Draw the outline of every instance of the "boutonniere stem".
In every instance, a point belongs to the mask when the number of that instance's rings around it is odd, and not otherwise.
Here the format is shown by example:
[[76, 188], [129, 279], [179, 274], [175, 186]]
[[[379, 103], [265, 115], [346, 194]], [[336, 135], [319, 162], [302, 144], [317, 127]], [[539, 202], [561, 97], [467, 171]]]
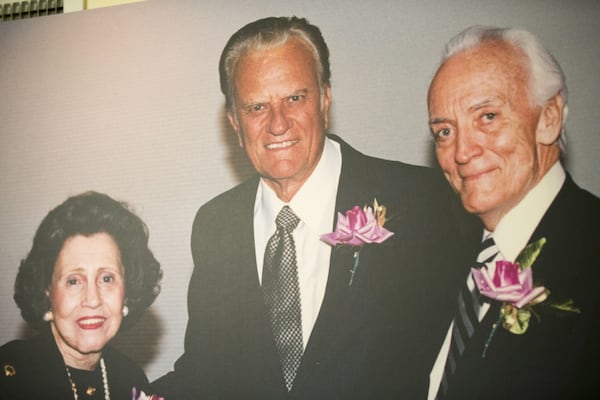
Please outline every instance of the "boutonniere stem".
[[354, 276], [359, 264], [360, 260], [360, 251], [358, 250], [354, 252], [354, 262], [350, 272], [351, 272], [351, 274], [349, 282], [349, 286], [351, 286], [353, 282]]

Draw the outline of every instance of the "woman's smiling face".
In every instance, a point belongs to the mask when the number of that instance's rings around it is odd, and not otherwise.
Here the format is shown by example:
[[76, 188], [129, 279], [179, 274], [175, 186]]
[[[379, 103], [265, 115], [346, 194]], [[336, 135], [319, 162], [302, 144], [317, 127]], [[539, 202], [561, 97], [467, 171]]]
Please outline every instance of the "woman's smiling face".
[[76, 366], [77, 361], [91, 354], [99, 354], [107, 343], [116, 335], [122, 322], [125, 293], [124, 272], [118, 247], [111, 235], [104, 233], [97, 233], [90, 236], [76, 235], [66, 240], [57, 258], [48, 292], [54, 319], [51, 323], [51, 331], [67, 365]]

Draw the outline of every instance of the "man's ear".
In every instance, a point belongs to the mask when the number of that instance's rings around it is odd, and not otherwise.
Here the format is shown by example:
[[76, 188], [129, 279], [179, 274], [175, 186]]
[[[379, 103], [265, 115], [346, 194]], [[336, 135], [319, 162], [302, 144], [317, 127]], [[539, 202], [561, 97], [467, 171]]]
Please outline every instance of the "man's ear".
[[322, 108], [323, 120], [325, 129], [328, 129], [329, 121], [329, 111], [331, 103], [331, 86], [327, 85], [324, 92], [322, 102]]
[[547, 101], [543, 106], [538, 123], [536, 133], [536, 142], [540, 144], [551, 145], [557, 141], [560, 135], [562, 129], [564, 101], [562, 95], [557, 94]]
[[232, 111], [227, 111], [226, 114], [230, 124], [236, 135], [238, 139], [239, 146], [243, 148], [244, 146], [243, 139], [240, 131], [239, 122], [238, 123], [237, 118], [235, 115]]

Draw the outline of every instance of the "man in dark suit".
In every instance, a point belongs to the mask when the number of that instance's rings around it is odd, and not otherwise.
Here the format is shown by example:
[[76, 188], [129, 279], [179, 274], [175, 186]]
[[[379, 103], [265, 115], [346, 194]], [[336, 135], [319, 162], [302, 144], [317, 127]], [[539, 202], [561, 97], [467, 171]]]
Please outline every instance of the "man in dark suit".
[[[422, 307], [438, 298], [426, 277], [457, 254], [453, 249], [456, 235], [445, 211], [453, 196], [438, 171], [364, 156], [337, 137], [326, 135], [331, 94], [328, 49], [317, 27], [300, 18], [270, 18], [253, 21], [234, 34], [226, 45], [220, 61], [221, 87], [226, 99], [227, 116], [258, 175], [208, 202], [197, 213], [192, 232], [192, 249], [195, 266], [188, 293], [189, 318], [183, 354], [169, 374], [155, 382], [155, 390], [170, 399], [313, 399], [416, 398], [424, 395], [427, 385], [423, 354], [428, 350], [421, 327], [429, 321]], [[385, 240], [354, 247], [347, 245], [331, 246], [320, 239], [341, 221], [337, 215], [355, 207], [350, 229], [364, 223], [360, 208], [368, 204], [379, 219], [375, 230], [387, 229], [394, 234]], [[279, 305], [275, 295], [266, 295], [273, 283], [272, 270], [288, 268], [284, 259], [293, 259], [297, 269], [287, 283], [296, 288], [277, 289], [285, 305]], [[271, 265], [270, 247], [274, 236], [295, 246], [291, 257], [284, 257], [288, 250], [279, 250], [281, 267]], [[297, 227], [280, 231], [278, 220], [284, 209], [291, 209], [298, 218]], [[294, 309], [298, 318], [283, 315], [283, 308]], [[367, 243], [375, 236], [367, 232]]]
[[[428, 99], [430, 128], [435, 140], [438, 161], [447, 179], [458, 194], [466, 210], [481, 219], [483, 234], [473, 240], [472, 261], [476, 258], [478, 245], [483, 237], [492, 247], [488, 253], [492, 258], [479, 269], [469, 270], [475, 263], [453, 273], [459, 278], [455, 295], [460, 292], [454, 316], [447, 316], [447, 322], [438, 339], [439, 353], [431, 372], [429, 398], [460, 399], [503, 399], [596, 398], [597, 363], [600, 358], [599, 344], [600, 312], [596, 285], [599, 281], [598, 251], [599, 247], [600, 203], [598, 198], [577, 186], [561, 164], [560, 157], [564, 147], [564, 128], [567, 110], [567, 89], [562, 69], [534, 35], [524, 30], [474, 26], [464, 31], [448, 42], [443, 60], [430, 85]], [[540, 252], [528, 260], [520, 252], [531, 243]], [[523, 278], [530, 271], [534, 283], [530, 286]], [[520, 275], [519, 281], [507, 274], [511, 269]]]

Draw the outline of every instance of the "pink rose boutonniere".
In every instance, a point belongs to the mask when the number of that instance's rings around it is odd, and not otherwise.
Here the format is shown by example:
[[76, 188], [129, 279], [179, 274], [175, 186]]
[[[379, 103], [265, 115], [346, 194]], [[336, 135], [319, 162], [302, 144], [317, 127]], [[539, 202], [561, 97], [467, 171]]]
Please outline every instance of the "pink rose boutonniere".
[[343, 214], [338, 212], [337, 226], [333, 232], [321, 235], [321, 240], [332, 246], [345, 245], [351, 246], [357, 248], [354, 254], [354, 264], [350, 271], [351, 275], [349, 285], [352, 285], [354, 275], [359, 264], [360, 249], [367, 243], [382, 243], [394, 234], [382, 226], [386, 221], [386, 207], [379, 204], [375, 198], [372, 206], [365, 206], [362, 208], [355, 206]]
[[139, 395], [136, 390], [135, 386], [132, 390], [132, 400], [164, 400], [164, 397], [161, 397], [153, 394], [151, 395], [146, 395], [143, 390], [139, 392]]
[[[496, 266], [493, 277], [485, 266], [480, 269], [472, 268], [472, 274], [480, 294], [490, 299], [503, 302], [497, 322], [493, 326], [492, 331], [486, 341], [482, 357], [485, 357], [486, 351], [497, 328], [500, 324], [511, 333], [522, 334], [527, 331], [532, 313], [536, 315], [533, 309], [534, 306], [545, 301], [550, 294], [549, 290], [542, 286], [535, 286], [533, 282], [533, 272], [531, 267], [537, 258], [546, 242], [546, 238], [542, 238], [537, 241], [526, 246], [518, 256], [515, 263], [504, 260], [496, 261]], [[573, 304], [571, 300], [563, 304], [550, 304], [550, 306], [567, 311], [580, 312]]]

